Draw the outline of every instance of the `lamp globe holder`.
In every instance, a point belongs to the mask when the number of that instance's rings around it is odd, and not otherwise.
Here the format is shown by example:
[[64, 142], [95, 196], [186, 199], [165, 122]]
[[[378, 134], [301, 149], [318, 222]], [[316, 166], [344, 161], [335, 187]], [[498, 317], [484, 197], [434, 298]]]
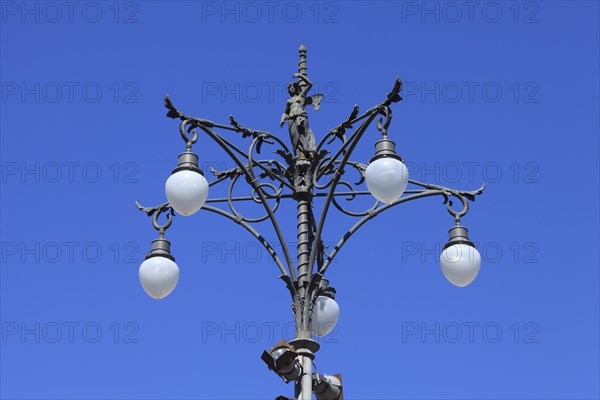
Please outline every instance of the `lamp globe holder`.
[[468, 239], [468, 229], [459, 225], [459, 220], [456, 225], [449, 230], [450, 239], [445, 245], [440, 257], [440, 265], [442, 272], [448, 281], [454, 285], [460, 287], [468, 286], [477, 276], [480, 270], [481, 261], [481, 257], [474, 243]]

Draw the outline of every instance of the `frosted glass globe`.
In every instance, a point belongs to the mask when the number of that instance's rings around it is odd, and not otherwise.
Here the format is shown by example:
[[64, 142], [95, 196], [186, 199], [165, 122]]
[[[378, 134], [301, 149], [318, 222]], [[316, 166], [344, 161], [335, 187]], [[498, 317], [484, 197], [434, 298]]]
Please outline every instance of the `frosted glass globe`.
[[155, 256], [146, 260], [140, 265], [139, 272], [140, 281], [147, 294], [156, 299], [162, 299], [171, 293], [176, 286], [179, 278], [179, 268], [175, 262], [165, 257]]
[[442, 271], [446, 278], [453, 284], [459, 287], [464, 287], [468, 285], [475, 279], [479, 272], [481, 261], [481, 257], [478, 251], [474, 247], [464, 244], [455, 244], [445, 249], [440, 256], [440, 263]]
[[326, 296], [318, 296], [313, 309], [312, 320], [312, 333], [316, 336], [324, 336], [330, 333], [335, 327], [339, 318], [340, 310], [339, 305], [332, 299]]
[[192, 215], [200, 209], [204, 204], [207, 198], [209, 190], [209, 186], [204, 176], [197, 172], [189, 170], [181, 170], [171, 175], [166, 182], [165, 187], [166, 196], [171, 206], [180, 214], [186, 216]]
[[369, 164], [365, 172], [365, 179], [367, 187], [371, 194], [378, 200], [385, 203], [391, 203], [400, 197], [405, 190], [408, 183], [408, 170], [404, 164], [400, 160], [389, 157], [377, 159]]

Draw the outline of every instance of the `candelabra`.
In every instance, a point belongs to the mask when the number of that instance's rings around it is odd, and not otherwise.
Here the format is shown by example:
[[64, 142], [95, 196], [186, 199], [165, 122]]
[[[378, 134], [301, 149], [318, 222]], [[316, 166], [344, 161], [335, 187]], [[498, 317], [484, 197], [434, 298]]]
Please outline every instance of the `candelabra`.
[[[392, 89], [383, 101], [361, 114], [356, 105], [346, 120], [326, 133], [318, 143], [309, 124], [308, 105], [318, 110], [324, 96], [320, 94], [309, 95], [312, 84], [307, 75], [306, 49], [303, 44], [299, 50], [298, 72], [293, 75], [296, 80], [288, 85], [289, 98], [280, 121], [281, 127], [287, 122], [291, 147], [277, 136], [268, 132], [245, 128], [230, 115], [229, 126], [186, 115], [179, 111], [165, 95], [165, 104], [168, 117], [181, 120], [179, 130], [186, 146], [165, 186], [167, 202], [155, 207], [144, 207], [137, 202], [137, 207], [151, 217], [153, 226], [159, 233], [138, 272], [144, 291], [154, 298], [161, 299], [171, 293], [179, 280], [179, 269], [170, 251], [170, 242], [164, 238], [175, 214], [189, 216], [200, 210], [215, 213], [242, 226], [266, 249], [278, 268], [291, 297], [296, 329], [295, 338], [288, 343], [284, 339], [262, 355], [263, 362], [286, 382], [295, 382], [295, 399], [310, 400], [313, 392], [318, 400], [338, 400], [343, 398], [341, 375], [313, 374], [312, 363], [320, 346], [313, 336], [324, 336], [331, 332], [339, 318], [339, 307], [335, 300], [335, 290], [324, 277], [334, 258], [354, 233], [368, 221], [394, 206], [426, 197], [441, 196], [455, 223], [449, 231], [449, 239], [440, 257], [441, 271], [451, 283], [460, 287], [470, 284], [479, 273], [481, 258], [460, 219], [468, 212], [470, 202], [483, 192], [485, 184], [475, 191], [463, 191], [409, 179], [407, 168], [395, 149], [395, 143], [387, 136], [392, 117], [391, 104], [401, 101], [402, 81], [397, 78]], [[199, 158], [192, 150], [199, 138], [199, 130], [219, 145], [235, 163], [235, 168], [225, 171], [211, 170], [214, 179], [209, 184], [198, 164]], [[297, 203], [297, 250], [295, 260], [291, 255], [275, 214], [284, 198]], [[324, 245], [323, 231], [328, 213], [333, 208], [358, 220], [329, 252]], [[376, 126], [382, 137], [375, 145], [375, 152], [368, 164], [351, 161], [350, 157], [366, 131], [378, 116]], [[283, 254], [279, 254], [257, 229], [256, 223], [270, 221]], [[252, 219], [236, 210], [236, 202], [250, 202], [264, 206], [264, 215]], [[348, 210], [339, 200], [351, 201], [365, 196], [372, 196], [376, 199], [370, 208], [360, 212]], [[235, 132], [250, 141], [248, 151], [243, 151], [215, 130]], [[226, 198], [208, 198], [209, 188], [227, 181], [229, 185]], [[234, 187], [244, 179], [252, 190], [248, 196], [234, 196]], [[260, 152], [265, 144], [276, 147], [276, 159], [263, 159]], [[357, 173], [358, 181], [354, 183], [341, 178], [350, 170]], [[320, 213], [313, 212], [314, 198], [324, 198]], [[452, 199], [457, 199], [463, 207], [455, 211]], [[330, 151], [325, 149], [337, 141], [340, 145]], [[167, 222], [158, 222], [162, 214]], [[359, 189], [365, 183], [367, 190]]]

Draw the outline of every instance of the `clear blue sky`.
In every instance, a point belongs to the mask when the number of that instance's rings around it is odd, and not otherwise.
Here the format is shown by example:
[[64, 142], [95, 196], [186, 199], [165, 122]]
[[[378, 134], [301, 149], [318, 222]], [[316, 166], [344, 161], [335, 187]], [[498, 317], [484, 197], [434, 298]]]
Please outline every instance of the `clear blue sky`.
[[[489, 186], [463, 220], [484, 257], [480, 274], [472, 285], [461, 290], [444, 280], [437, 258], [453, 221], [437, 197], [395, 208], [367, 224], [346, 246], [329, 272], [342, 312], [337, 330], [322, 341], [315, 363], [318, 372], [342, 373], [347, 399], [590, 399], [599, 397], [599, 189], [599, 11], [598, 2], [274, 2], [0, 2], [1, 13], [1, 286], [0, 397], [8, 399], [270, 399], [293, 392], [260, 361], [260, 352], [292, 334], [289, 298], [274, 264], [242, 228], [205, 211], [188, 218], [177, 216], [167, 235], [182, 273], [177, 289], [162, 302], [149, 298], [140, 287], [137, 270], [155, 235], [148, 218], [133, 207], [136, 199], [149, 206], [164, 202], [164, 183], [183, 148], [176, 122], [165, 117], [161, 98], [166, 92], [183, 112], [226, 124], [230, 113], [242, 124], [288, 137], [287, 130], [277, 125], [286, 100], [282, 92], [296, 70], [298, 45], [307, 44], [309, 76], [326, 99], [318, 112], [309, 114], [317, 138], [347, 117], [356, 102], [365, 110], [383, 99], [399, 75], [405, 82], [405, 101], [395, 105], [390, 132], [414, 179], [471, 190], [485, 181]], [[204, 170], [233, 168], [226, 156], [203, 136], [196, 148]], [[354, 220], [333, 210], [324, 233], [326, 243], [336, 242]], [[290, 243], [294, 245], [295, 205], [287, 203], [277, 212]], [[364, 163], [371, 157], [377, 133], [373, 128], [353, 158]], [[260, 227], [269, 240], [276, 239], [266, 225]], [[245, 147], [248, 142], [230, 134], [235, 142]]]

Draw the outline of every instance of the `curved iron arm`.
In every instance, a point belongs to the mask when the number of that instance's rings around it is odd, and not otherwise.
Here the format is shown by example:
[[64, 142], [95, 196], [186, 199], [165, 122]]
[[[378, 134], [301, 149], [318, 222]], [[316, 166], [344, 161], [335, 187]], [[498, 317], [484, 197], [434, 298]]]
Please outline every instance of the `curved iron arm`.
[[[329, 170], [341, 154], [343, 154], [342, 159], [333, 173], [332, 182], [327, 196], [325, 200], [315, 234], [313, 238], [313, 243], [321, 244], [321, 238], [328, 210], [332, 201], [333, 195], [344, 171], [346, 165], [356, 146], [364, 133], [378, 114], [384, 112], [392, 102], [397, 102], [401, 100], [399, 93], [402, 87], [402, 81], [397, 77], [394, 86], [383, 102], [373, 107], [360, 117], [354, 118], [357, 120], [366, 119], [352, 135], [349, 140], [342, 145], [321, 172], [317, 171], [317, 179]], [[320, 246], [312, 246], [308, 264], [308, 276], [309, 283], [307, 295], [310, 301], [304, 301], [302, 316], [306, 316], [301, 322], [303, 329], [308, 330], [310, 323], [310, 310], [314, 303], [316, 290], [318, 284], [314, 278], [313, 273], [314, 265]]]
[[[402, 197], [391, 203], [381, 207], [368, 210], [368, 215], [361, 219], [346, 232], [330, 253], [325, 255], [326, 261], [315, 276], [320, 280], [325, 273], [335, 256], [341, 248], [356, 231], [367, 222], [384, 211], [389, 209], [399, 204], [418, 199], [434, 196], [444, 196], [444, 204], [448, 203], [447, 207], [450, 214], [459, 219], [468, 212], [468, 204], [467, 199], [474, 200], [475, 196], [479, 195], [485, 190], [485, 183], [477, 190], [469, 192], [456, 190], [434, 185], [427, 184], [415, 181], [413, 183], [427, 187], [428, 189], [409, 196]], [[452, 201], [449, 200], [449, 195], [460, 200], [463, 206], [462, 210], [457, 212], [452, 209]]]
[[[241, 171], [232, 176], [228, 191], [227, 202], [230, 209], [233, 214], [242, 218], [249, 223], [255, 223], [263, 221], [269, 218], [269, 214], [268, 213], [261, 217], [255, 218], [250, 218], [243, 216], [238, 212], [233, 204], [233, 189], [240, 175]], [[282, 185], [278, 188], [269, 183], [264, 182], [258, 184], [261, 191], [268, 199], [274, 199], [275, 203], [271, 210], [275, 213], [279, 206], [281, 199], [282, 189], [283, 191]], [[253, 188], [252, 195], [246, 199], [251, 200], [257, 203], [261, 203], [261, 199], [256, 197], [257, 188]], [[274, 192], [274, 194], [265, 193], [262, 189], [263, 186], [271, 188]]]
[[[263, 165], [264, 163], [271, 164], [273, 163], [282, 164], [274, 160], [257, 160], [249, 159], [248, 154], [243, 151], [222, 136], [218, 135], [222, 142], [226, 144], [229, 148], [239, 155], [249, 160], [248, 169], [254, 166], [259, 167], [263, 172], [268, 177], [278, 181], [290, 189], [294, 189], [292, 185], [279, 176], [275, 174], [267, 167]], [[289, 152], [287, 146], [278, 138], [266, 132], [262, 132], [258, 142], [257, 148], [260, 148], [263, 142], [273, 143], [265, 139], [267, 138], [272, 138], [283, 147], [283, 152], [276, 151], [277, 154], [284, 155]], [[234, 171], [230, 170], [230, 171], [221, 172], [212, 170], [212, 173], [218, 177], [217, 181], [210, 183], [211, 186], [223, 180]], [[205, 120], [193, 118], [189, 117], [192, 119], [183, 120], [189, 123], [194, 122], [201, 125], [194, 125], [200, 127], [201, 127]], [[207, 121], [213, 126], [218, 125], [219, 128], [223, 129], [228, 127]]]
[[360, 120], [357, 116], [359, 112], [359, 106], [355, 105], [350, 115], [347, 120], [342, 123], [331, 130], [323, 137], [317, 146], [317, 152], [319, 152], [325, 143], [330, 144], [337, 138], [341, 140], [343, 144], [346, 143], [345, 133], [347, 129], [351, 129], [354, 123]]
[[[348, 141], [350, 144], [348, 149], [345, 153], [338, 167], [333, 174], [332, 183], [324, 203], [313, 242], [319, 243], [329, 207], [338, 182], [343, 174], [345, 165], [346, 165], [353, 151], [360, 139], [375, 117], [376, 114], [373, 113], [361, 125]], [[313, 246], [309, 259], [309, 272], [311, 272], [313, 268], [318, 248], [317, 246]]]
[[[320, 243], [323, 229], [327, 213], [333, 197], [337, 184], [343, 173], [344, 168], [363, 133], [364, 133], [375, 117], [376, 114], [372, 114], [361, 125], [344, 146], [348, 143], [351, 143], [338, 167], [333, 174], [332, 183], [322, 209], [316, 232], [313, 238], [313, 243]], [[308, 331], [310, 323], [310, 310], [313, 306], [314, 302], [314, 295], [318, 286], [312, 273], [319, 248], [318, 245], [312, 247], [310, 254], [308, 265], [308, 276], [309, 286], [306, 295], [310, 301], [304, 301], [303, 305], [304, 309], [302, 313], [301, 325], [304, 330]]]
[[[331, 168], [336, 162], [341, 153], [343, 157], [333, 175], [331, 187], [325, 201], [316, 231], [313, 242], [320, 243], [322, 232], [324, 226], [326, 215], [332, 200], [333, 194], [348, 162], [350, 157], [365, 131], [370, 125], [377, 114], [384, 113], [389, 120], [390, 115], [388, 110], [390, 104], [401, 100], [399, 93], [402, 87], [402, 81], [397, 77], [393, 88], [387, 95], [386, 100], [370, 109], [361, 116], [351, 119], [358, 111], [356, 105], [348, 120], [340, 126], [350, 125], [355, 122], [366, 118], [366, 120], [340, 148], [325, 167], [321, 171], [317, 171], [317, 180]], [[308, 265], [310, 274], [312, 271], [318, 250], [318, 246], [313, 246], [310, 256]], [[385, 124], [389, 125], [387, 120]]]
[[[186, 144], [186, 151], [191, 153], [192, 145], [196, 143], [199, 136], [196, 128], [199, 126], [196, 119], [188, 119], [181, 120], [179, 129], [181, 136]], [[212, 186], [217, 183], [221, 182], [227, 178], [231, 178], [228, 191], [228, 199], [232, 197], [234, 187], [238, 180], [238, 177], [244, 173], [243, 168], [237, 167], [228, 171], [220, 172], [211, 169], [212, 173], [217, 176], [217, 180], [208, 186]], [[272, 210], [274, 214], [279, 205], [279, 200], [278, 195], [282, 192], [282, 188], [285, 181], [281, 180], [281, 184], [279, 189], [269, 183], [259, 183], [258, 187], [253, 187], [252, 197], [251, 198], [256, 203], [260, 203], [259, 199], [257, 200], [254, 194], [259, 190], [266, 194], [261, 188], [268, 187], [273, 190], [274, 194], [266, 197], [275, 198], [276, 202]], [[229, 207], [234, 215], [243, 218], [250, 223], [254, 223], [263, 221], [269, 218], [269, 214], [256, 218], [250, 218], [244, 217], [236, 210], [231, 201], [228, 201]], [[244, 155], [238, 148], [218, 135], [217, 135], [231, 150], [236, 150]], [[253, 173], [252, 164], [252, 159], [244, 168]], [[260, 139], [264, 136], [257, 134], [256, 139]], [[270, 170], [268, 175], [274, 175]], [[189, 133], [194, 135], [190, 138]], [[236, 159], [232, 156], [235, 162]]]
[[296, 301], [297, 296], [297, 292], [290, 277], [287, 272], [284, 265], [276, 252], [265, 238], [255, 229], [241, 218], [218, 208], [205, 205], [201, 209], [212, 212], [225, 217], [242, 226], [258, 240], [268, 252], [278, 267], [282, 274], [282, 275], [278, 277], [284, 281], [292, 297], [292, 301]]
[[[225, 217], [242, 226], [249, 232], [262, 244], [276, 264], [282, 274], [279, 278], [284, 281], [294, 302], [297, 297], [297, 292], [290, 277], [287, 272], [284, 265], [276, 252], [265, 238], [239, 215], [234, 215], [218, 208], [205, 205], [201, 208]], [[171, 226], [172, 222], [172, 218], [175, 214], [173, 209], [168, 202], [159, 205], [154, 207], [144, 207], [136, 200], [136, 207], [141, 211], [152, 217], [152, 225], [159, 233], [159, 238], [164, 238], [165, 230]], [[158, 219], [164, 212], [167, 219], [164, 224], [158, 223]]]
[[248, 182], [256, 191], [270, 219], [279, 241], [282, 247], [284, 255], [285, 256], [291, 278], [294, 282], [296, 279], [296, 274], [294, 268], [294, 264], [287, 248], [283, 234], [275, 217], [271, 207], [268, 203], [266, 197], [263, 192], [257, 179], [253, 175], [227, 145], [220, 136], [209, 128], [201, 125], [199, 125], [200, 129], [201, 129], [224, 149], [227, 154], [232, 158], [245, 175]]
[[[244, 197], [232, 197], [231, 199], [227, 198], [219, 198], [207, 199], [205, 203], [221, 203], [231, 201], [246, 201], [253, 200], [253, 197], [249, 196]], [[349, 196], [363, 196], [367, 195], [372, 196], [371, 192], [365, 191], [352, 191], [348, 192], [337, 192], [333, 194], [334, 197]], [[313, 193], [313, 197], [325, 197], [329, 194], [326, 192], [321, 192], [317, 193]], [[284, 198], [293, 198], [293, 194], [281, 194], [279, 197], [283, 199]], [[405, 193], [416, 192], [413, 190], [406, 190]]]
[[[168, 202], [159, 205], [154, 207], [145, 207], [141, 205], [139, 201], [136, 200], [135, 206], [141, 211], [145, 213], [150, 217], [152, 217], [152, 224], [155, 229], [159, 232], [159, 236], [161, 239], [164, 238], [165, 231], [171, 226], [172, 222], [172, 218], [175, 214], [173, 209]], [[166, 213], [166, 222], [163, 224], [159, 224], [158, 219], [162, 213]]]
[[388, 109], [391, 104], [402, 100], [399, 94], [402, 88], [402, 81], [398, 76], [395, 81], [394, 86], [383, 102], [371, 108], [363, 114], [359, 116], [355, 116], [358, 114], [358, 105], [355, 105], [353, 111], [347, 120], [330, 131], [325, 136], [321, 141], [317, 148], [320, 149], [327, 138], [333, 135], [334, 139], [337, 136], [342, 138], [343, 144], [338, 150], [331, 160], [320, 172], [318, 171], [316, 179], [317, 180], [330, 170], [333, 164], [341, 154], [345, 154], [346, 148], [352, 141], [358, 130], [352, 136], [349, 140], [345, 140], [345, 133], [346, 129], [351, 128], [353, 124], [366, 118], [375, 116], [375, 115], [380, 113], [386, 116], [386, 123], [388, 126], [391, 119], [391, 110]]
[[[172, 103], [168, 95], [164, 95], [164, 106], [169, 110], [166, 115], [170, 118], [181, 119], [180, 132], [188, 150], [198, 139], [196, 132], [193, 132], [194, 136], [191, 140], [185, 133], [185, 126], [189, 123], [193, 123], [189, 130], [195, 127], [217, 128], [242, 133], [243, 138], [250, 136], [257, 140], [256, 148], [259, 154], [263, 142], [274, 144], [268, 140], [273, 140], [279, 144], [283, 150], [275, 152], [283, 157], [290, 153], [288, 148], [282, 140], [275, 136], [267, 132], [250, 129], [242, 126], [235, 120], [233, 116], [229, 116], [231, 126], [216, 123], [205, 119], [189, 116], [180, 112]], [[269, 177], [279, 181], [291, 189], [294, 187], [278, 176], [271, 173], [262, 163], [265, 160], [257, 160], [253, 166], [257, 166], [263, 170]], [[243, 151], [222, 136], [217, 135], [226, 145], [236, 153], [247, 159], [249, 155]]]
[[[379, 205], [377, 201], [373, 206], [366, 210], [358, 212], [351, 211], [344, 208], [335, 197], [341, 196], [345, 196], [347, 201], [351, 201], [355, 199], [359, 196], [367, 195], [371, 195], [369, 191], [365, 191], [357, 190], [357, 186], [361, 184], [365, 181], [365, 171], [368, 165], [353, 161], [348, 161], [346, 165], [351, 165], [360, 175], [359, 181], [352, 183], [347, 180], [339, 180], [338, 185], [345, 186], [348, 190], [344, 192], [336, 192], [333, 194], [332, 203], [338, 210], [347, 215], [355, 217], [362, 217], [367, 215], [371, 209], [375, 209]], [[446, 195], [450, 196], [454, 193], [474, 202], [476, 196], [482, 193], [485, 188], [485, 182], [481, 188], [475, 191], [462, 191], [441, 186], [429, 183], [420, 182], [412, 179], [408, 179], [408, 183], [427, 189], [435, 189], [442, 190]], [[461, 216], [465, 214], [468, 209], [468, 204], [463, 204], [464, 207], [467, 207], [464, 212], [453, 212], [451, 208], [453, 202], [449, 202], [449, 213], [456, 218], [457, 223]], [[330, 187], [331, 181], [320, 187], [316, 181], [314, 186], [320, 189]], [[421, 190], [408, 189], [404, 191], [405, 194], [416, 193], [420, 193]], [[323, 193], [315, 193], [314, 196], [327, 196]], [[334, 166], [340, 163], [340, 161], [335, 161]]]
[[[208, 120], [188, 116], [182, 113], [174, 107], [167, 94], [164, 100], [165, 107], [168, 109], [167, 116], [171, 118], [178, 118], [182, 120], [182, 125], [191, 124], [190, 130], [194, 127], [200, 128], [224, 150], [237, 165], [239, 169], [245, 176], [247, 181], [254, 190], [266, 211], [280, 243], [285, 257], [289, 272], [285, 274], [290, 276], [293, 282], [296, 280], [296, 273], [294, 268], [294, 264], [288, 250], [278, 222], [274, 215], [274, 211], [267, 201], [267, 196], [262, 189], [261, 184], [255, 176], [252, 170], [252, 166], [256, 165], [267, 170], [260, 162], [252, 163], [252, 158], [215, 132], [209, 128], [214, 127], [232, 131], [241, 132], [243, 137], [252, 136], [258, 152], [263, 142], [272, 139], [276, 141], [281, 145], [285, 152], [289, 152], [287, 146], [278, 138], [266, 132], [248, 129], [243, 127], [232, 117], [230, 117], [231, 127], [226, 125], [218, 124]], [[235, 153], [237, 152], [249, 160], [248, 169], [246, 166]], [[282, 178], [281, 182], [287, 183]], [[251, 151], [254, 146], [251, 146]]]

